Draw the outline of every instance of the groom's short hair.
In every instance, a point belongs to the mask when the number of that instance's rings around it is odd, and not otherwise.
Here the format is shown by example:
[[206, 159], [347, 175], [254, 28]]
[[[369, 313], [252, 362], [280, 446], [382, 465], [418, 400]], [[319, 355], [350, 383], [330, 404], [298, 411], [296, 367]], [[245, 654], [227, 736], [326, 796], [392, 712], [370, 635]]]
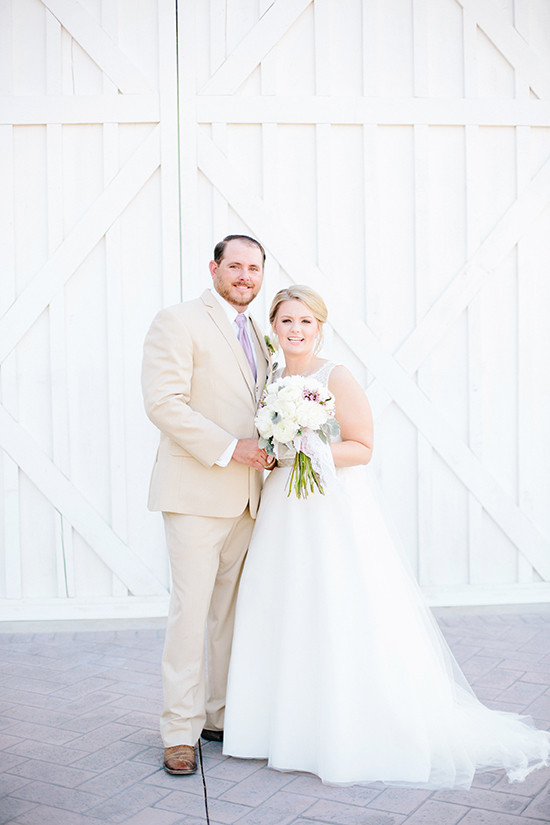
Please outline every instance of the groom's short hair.
[[214, 261], [218, 264], [222, 261], [227, 243], [233, 240], [239, 240], [249, 245], [258, 247], [261, 253], [262, 253], [263, 263], [265, 263], [266, 255], [264, 248], [256, 239], [246, 235], [235, 234], [226, 236], [223, 240], [217, 243], [214, 249]]

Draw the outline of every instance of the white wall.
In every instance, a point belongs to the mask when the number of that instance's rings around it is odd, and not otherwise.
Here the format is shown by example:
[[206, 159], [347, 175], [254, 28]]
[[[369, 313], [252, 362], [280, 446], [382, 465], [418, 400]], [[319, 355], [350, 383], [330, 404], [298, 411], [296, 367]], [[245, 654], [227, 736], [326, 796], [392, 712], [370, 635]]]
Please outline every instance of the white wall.
[[550, 546], [550, 393], [547, 259], [550, 233], [550, 8], [545, 0], [179, 0], [179, 109], [176, 94], [175, 9], [171, 0], [14, 0], [2, 6], [0, 33], [0, 165], [7, 184], [0, 204], [2, 225], [14, 228], [2, 250], [0, 459], [1, 617], [150, 614], [165, 611], [168, 574], [159, 517], [145, 510], [146, 489], [157, 436], [142, 412], [138, 374], [142, 339], [155, 310], [208, 286], [208, 263], [214, 243], [227, 232], [244, 231], [258, 236], [268, 250], [267, 281], [255, 312], [262, 318], [274, 290], [291, 281], [311, 283], [326, 297], [332, 319], [327, 354], [348, 364], [366, 387], [375, 411], [377, 444], [373, 468], [411, 561], [432, 604], [550, 601]]

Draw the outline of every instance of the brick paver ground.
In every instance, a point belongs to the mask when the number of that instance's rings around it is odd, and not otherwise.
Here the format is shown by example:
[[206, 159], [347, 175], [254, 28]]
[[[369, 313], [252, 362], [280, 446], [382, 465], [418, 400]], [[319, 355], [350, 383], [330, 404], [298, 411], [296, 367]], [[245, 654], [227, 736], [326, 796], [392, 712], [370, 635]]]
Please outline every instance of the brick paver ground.
[[[43, 623], [38, 630], [13, 632], [12, 626], [0, 627], [0, 825], [100, 825], [107, 822], [128, 825], [205, 825], [202, 776], [178, 777], [164, 773], [158, 727], [161, 692], [159, 665], [164, 633], [160, 627], [113, 629], [59, 629]], [[379, 784], [345, 788], [328, 787], [311, 775], [271, 771], [263, 761], [225, 758], [218, 743], [204, 743], [202, 748], [211, 822], [221, 825], [473, 825], [537, 825], [550, 822], [550, 768], [533, 773], [523, 784], [511, 784], [498, 772], [479, 775], [469, 792], [389, 788]], [[491, 707], [530, 713], [539, 726], [550, 729], [550, 606], [546, 609], [504, 613], [440, 611], [439, 620], [444, 633], [479, 697]]]

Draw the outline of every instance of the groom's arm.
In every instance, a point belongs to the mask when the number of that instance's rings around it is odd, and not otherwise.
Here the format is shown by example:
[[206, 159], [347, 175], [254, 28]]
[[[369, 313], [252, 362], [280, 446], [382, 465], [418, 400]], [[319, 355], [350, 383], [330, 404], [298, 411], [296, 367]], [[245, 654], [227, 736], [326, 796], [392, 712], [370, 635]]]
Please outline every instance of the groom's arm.
[[142, 384], [145, 407], [148, 417], [159, 429], [205, 466], [210, 467], [216, 464], [225, 466], [232, 460], [263, 471], [267, 462], [266, 452], [259, 448], [257, 439], [252, 438], [236, 439], [232, 434], [189, 406], [193, 368], [193, 339], [188, 329], [172, 308], [160, 311], [155, 318], [145, 339], [142, 370]]
[[234, 440], [234, 436], [205, 416], [190, 407], [189, 403], [193, 370], [193, 341], [189, 331], [171, 308], [157, 314], [145, 338], [142, 369], [142, 386], [146, 413], [152, 422], [164, 433], [205, 466], [212, 467]]

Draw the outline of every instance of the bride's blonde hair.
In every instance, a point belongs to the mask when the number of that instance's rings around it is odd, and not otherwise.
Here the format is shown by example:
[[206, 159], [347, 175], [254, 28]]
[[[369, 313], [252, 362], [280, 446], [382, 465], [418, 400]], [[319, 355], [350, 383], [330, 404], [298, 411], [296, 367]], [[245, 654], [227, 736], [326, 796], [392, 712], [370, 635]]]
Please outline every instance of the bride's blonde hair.
[[319, 337], [314, 350], [315, 354], [319, 351], [322, 345], [323, 331], [323, 326], [328, 317], [328, 311], [325, 302], [317, 292], [307, 285], [291, 285], [291, 286], [278, 291], [274, 297], [271, 306], [269, 314], [269, 320], [273, 330], [277, 314], [280, 306], [283, 302], [291, 300], [298, 300], [304, 304], [312, 313], [319, 325], [320, 332]]

